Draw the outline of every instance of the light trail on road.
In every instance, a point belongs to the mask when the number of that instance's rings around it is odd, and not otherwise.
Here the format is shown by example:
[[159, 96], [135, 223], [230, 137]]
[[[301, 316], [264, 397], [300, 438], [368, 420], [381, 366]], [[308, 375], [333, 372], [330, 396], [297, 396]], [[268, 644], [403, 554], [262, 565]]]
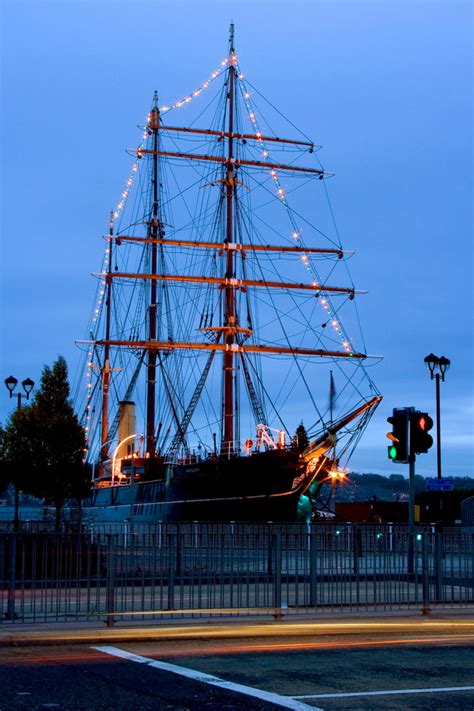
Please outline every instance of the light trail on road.
[[4, 658], [0, 657], [0, 666], [31, 665], [39, 666], [40, 665], [63, 664], [69, 664], [112, 661], [102, 655], [90, 650], [88, 653], [79, 654], [75, 653], [70, 654], [66, 653], [56, 653], [52, 656], [50, 647], [44, 647], [44, 655], [28, 655]]
[[[329, 641], [311, 640], [304, 642], [280, 642], [253, 644], [242, 642], [238, 644], [225, 644], [195, 647], [194, 643], [199, 640], [183, 640], [180, 647], [173, 647], [163, 648], [161, 640], [155, 640], [147, 639], [142, 641], [128, 642], [128, 646], [144, 645], [149, 646], [155, 642], [160, 644], [159, 656], [163, 658], [170, 657], [207, 657], [212, 655], [243, 654], [274, 652], [292, 652], [328, 649], [352, 649], [383, 646], [418, 645], [430, 644], [449, 645], [461, 645], [474, 641], [474, 634], [460, 635], [447, 635], [412, 637], [386, 637], [382, 639], [360, 639], [353, 641], [347, 641], [334, 639]], [[84, 653], [70, 652], [63, 648], [51, 655], [51, 646], [45, 646], [43, 655], [38, 654], [32, 655], [27, 654], [3, 658], [0, 652], [0, 665], [32, 664], [73, 663], [96, 661], [107, 662], [108, 658], [96, 653], [93, 648]], [[149, 654], [156, 654], [149, 650]]]
[[114, 642], [177, 641], [215, 639], [241, 639], [273, 637], [294, 637], [319, 638], [327, 636], [359, 636], [381, 635], [386, 638], [390, 634], [425, 634], [436, 635], [451, 634], [455, 637], [463, 633], [474, 633], [474, 620], [429, 620], [407, 619], [400, 621], [386, 620], [373, 621], [297, 622], [277, 622], [236, 624], [227, 622], [203, 625], [197, 624], [166, 626], [151, 626], [122, 628], [117, 627], [107, 630], [83, 629], [63, 631], [39, 630], [15, 631], [14, 635], [7, 630], [0, 634], [0, 646], [14, 642], [16, 646], [25, 645], [64, 643], [81, 644]]
[[474, 635], [446, 635], [433, 637], [417, 637], [389, 638], [374, 640], [341, 641], [337, 640], [326, 641], [288, 642], [261, 644], [233, 644], [214, 646], [201, 646], [195, 649], [183, 648], [174, 648], [164, 649], [160, 646], [159, 657], [183, 657], [254, 653], [304, 651], [327, 649], [362, 648], [367, 647], [409, 645], [438, 644], [456, 645], [474, 641]]

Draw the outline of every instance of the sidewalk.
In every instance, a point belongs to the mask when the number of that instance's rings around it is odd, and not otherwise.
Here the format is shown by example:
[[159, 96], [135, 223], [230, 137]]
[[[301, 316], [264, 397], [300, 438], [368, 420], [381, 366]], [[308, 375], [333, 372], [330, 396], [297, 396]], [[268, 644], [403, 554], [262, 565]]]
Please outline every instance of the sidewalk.
[[418, 610], [402, 613], [384, 612], [377, 615], [373, 613], [343, 616], [318, 614], [317, 620], [314, 616], [289, 616], [277, 621], [267, 618], [232, 617], [216, 620], [187, 620], [184, 624], [183, 619], [156, 624], [156, 620], [135, 624], [117, 622], [113, 627], [105, 627], [104, 623], [51, 623], [31, 625], [5, 622], [0, 625], [0, 646], [21, 646], [75, 644], [101, 644], [105, 643], [211, 639], [239, 639], [273, 637], [315, 637], [364, 635], [371, 636], [392, 634], [429, 636], [434, 634], [447, 636], [474, 635], [474, 609], [465, 608], [458, 610], [435, 610], [423, 617]]

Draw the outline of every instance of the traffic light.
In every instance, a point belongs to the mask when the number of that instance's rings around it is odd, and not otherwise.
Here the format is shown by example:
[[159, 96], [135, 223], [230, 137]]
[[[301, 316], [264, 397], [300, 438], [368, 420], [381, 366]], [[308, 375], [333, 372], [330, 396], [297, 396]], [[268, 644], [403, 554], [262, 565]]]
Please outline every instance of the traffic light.
[[433, 438], [428, 432], [433, 426], [433, 420], [427, 413], [416, 411], [411, 413], [410, 420], [410, 454], [416, 454], [425, 453], [430, 449], [433, 444]]
[[408, 462], [408, 434], [409, 412], [409, 408], [394, 408], [392, 416], [386, 419], [392, 426], [392, 432], [386, 434], [392, 443], [388, 448], [388, 457], [394, 462], [399, 462], [404, 463]]

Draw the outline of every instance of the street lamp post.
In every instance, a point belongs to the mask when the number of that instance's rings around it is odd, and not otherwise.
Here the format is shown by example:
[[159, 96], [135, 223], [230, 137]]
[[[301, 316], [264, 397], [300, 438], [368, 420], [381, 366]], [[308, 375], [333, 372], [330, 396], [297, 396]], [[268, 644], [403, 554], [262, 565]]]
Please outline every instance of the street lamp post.
[[450, 366], [451, 361], [443, 356], [439, 357], [432, 353], [425, 357], [424, 362], [430, 373], [431, 380], [435, 379], [436, 385], [436, 409], [437, 431], [437, 478], [441, 480], [441, 445], [440, 422], [440, 380], [445, 381], [445, 375]]
[[[31, 392], [34, 386], [34, 380], [27, 378], [22, 381], [24, 393], [18, 392], [16, 393], [17, 399], [17, 410], [21, 409], [22, 398], [28, 400]], [[15, 484], [14, 514], [13, 525], [14, 532], [18, 532], [19, 528], [19, 487]], [[4, 381], [9, 393], [11, 399], [14, 395], [14, 391], [19, 381], [13, 376], [9, 376]]]

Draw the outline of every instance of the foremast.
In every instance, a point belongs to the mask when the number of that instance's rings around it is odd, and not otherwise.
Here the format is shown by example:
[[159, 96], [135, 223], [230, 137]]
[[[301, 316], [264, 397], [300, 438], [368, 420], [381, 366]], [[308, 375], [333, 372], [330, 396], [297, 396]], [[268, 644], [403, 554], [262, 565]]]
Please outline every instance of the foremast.
[[[109, 420], [108, 416], [109, 406], [110, 375], [111, 371], [110, 364], [110, 347], [108, 341], [104, 348], [104, 361], [102, 371], [102, 393], [101, 416], [101, 435], [100, 464], [103, 468], [103, 464], [109, 457], [108, 445], [109, 443]], [[112, 254], [113, 244], [113, 212], [111, 212], [109, 227], [108, 254], [108, 269], [105, 281], [106, 295], [106, 328], [105, 332], [106, 336], [106, 341], [110, 340], [111, 311], [112, 299], [112, 287], [113, 281], [111, 277]]]

